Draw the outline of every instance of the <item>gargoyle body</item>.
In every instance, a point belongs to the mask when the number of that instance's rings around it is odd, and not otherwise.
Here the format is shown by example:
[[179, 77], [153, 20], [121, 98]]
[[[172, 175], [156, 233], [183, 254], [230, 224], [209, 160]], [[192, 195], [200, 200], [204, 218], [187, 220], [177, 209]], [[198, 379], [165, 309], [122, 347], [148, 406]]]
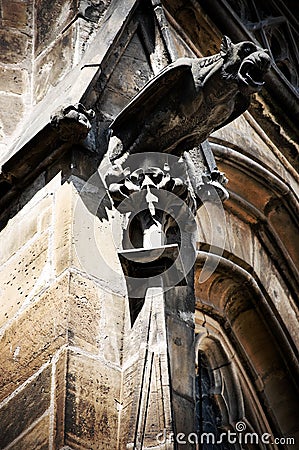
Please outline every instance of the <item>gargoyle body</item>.
[[270, 66], [270, 58], [266, 51], [251, 42], [242, 42], [234, 45], [228, 38], [224, 37], [221, 46], [220, 53], [205, 58], [181, 58], [168, 66], [159, 74], [145, 85], [144, 87], [120, 113], [110, 125], [112, 140], [109, 151], [109, 156], [112, 162], [124, 155], [148, 151], [167, 152], [180, 156], [187, 150], [204, 141], [215, 130], [230, 122], [244, 112], [249, 106], [251, 94], [259, 91], [264, 83], [263, 78]]

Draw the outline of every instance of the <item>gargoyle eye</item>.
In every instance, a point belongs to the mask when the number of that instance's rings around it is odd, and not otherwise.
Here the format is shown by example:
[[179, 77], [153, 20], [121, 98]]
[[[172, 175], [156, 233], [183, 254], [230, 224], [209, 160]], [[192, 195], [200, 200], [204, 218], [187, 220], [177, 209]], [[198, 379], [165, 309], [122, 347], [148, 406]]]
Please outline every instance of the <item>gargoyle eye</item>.
[[242, 47], [242, 55], [245, 56], [246, 56], [252, 53], [254, 50], [253, 46], [249, 45], [245, 45], [247, 46]]

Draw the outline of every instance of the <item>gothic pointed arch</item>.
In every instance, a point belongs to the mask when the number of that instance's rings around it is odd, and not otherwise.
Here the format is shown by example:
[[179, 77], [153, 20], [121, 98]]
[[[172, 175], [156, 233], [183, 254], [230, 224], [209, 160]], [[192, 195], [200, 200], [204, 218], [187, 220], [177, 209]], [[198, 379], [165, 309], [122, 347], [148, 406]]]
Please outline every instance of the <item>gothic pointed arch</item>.
[[[290, 436], [298, 433], [296, 421], [293, 417], [297, 408], [298, 398], [296, 382], [294, 370], [298, 370], [294, 358], [283, 348], [289, 348], [290, 343], [277, 320], [271, 313], [270, 307], [259, 285], [248, 271], [243, 269], [237, 264], [225, 258], [214, 256], [217, 260], [218, 267], [210, 278], [202, 283], [199, 277], [207, 257], [211, 260], [212, 256], [199, 251], [195, 281], [198, 331], [206, 338], [198, 337], [200, 344], [198, 348], [203, 352], [205, 361], [209, 361], [210, 373], [212, 369], [222, 368], [222, 380], [229, 380], [232, 397], [238, 395], [239, 390], [238, 383], [234, 382], [233, 373], [224, 375], [228, 361], [223, 358], [223, 347], [230, 355], [231, 361], [241, 361], [238, 371], [239, 384], [244, 390], [244, 381], [239, 373], [246, 373], [252, 387], [244, 396], [238, 399], [239, 409], [237, 409], [239, 415], [243, 407], [252, 403], [252, 399], [248, 392], [254, 392], [254, 397], [258, 398], [255, 419], [252, 423], [252, 411], [249, 415], [251, 419], [247, 420], [245, 408], [243, 418], [239, 417], [251, 426], [257, 434], [270, 425], [272, 436]], [[222, 404], [228, 405], [228, 413], [222, 408], [222, 425], [230, 414], [236, 419], [235, 402], [229, 406], [229, 397], [224, 394], [217, 408]], [[215, 323], [218, 330], [218, 349], [215, 345]], [[217, 392], [214, 377], [214, 397]], [[222, 385], [222, 394], [228, 389]], [[219, 329], [223, 330], [221, 338], [219, 336]], [[266, 417], [266, 424], [260, 425]], [[232, 426], [232, 419], [227, 423]], [[216, 362], [212, 362], [216, 355]], [[253, 410], [249, 408], [248, 413]]]
[[[264, 443], [259, 442], [259, 437], [266, 433], [273, 433], [254, 388], [239, 357], [221, 325], [215, 319], [196, 311], [196, 351], [197, 365], [196, 386], [197, 390], [196, 419], [199, 436], [204, 436], [203, 433], [212, 433], [215, 438], [214, 449], [224, 450], [245, 449], [264, 449]], [[207, 440], [203, 437], [202, 448], [209, 449]], [[228, 430], [233, 433], [234, 439], [228, 439]], [[271, 443], [266, 448], [274, 448]]]

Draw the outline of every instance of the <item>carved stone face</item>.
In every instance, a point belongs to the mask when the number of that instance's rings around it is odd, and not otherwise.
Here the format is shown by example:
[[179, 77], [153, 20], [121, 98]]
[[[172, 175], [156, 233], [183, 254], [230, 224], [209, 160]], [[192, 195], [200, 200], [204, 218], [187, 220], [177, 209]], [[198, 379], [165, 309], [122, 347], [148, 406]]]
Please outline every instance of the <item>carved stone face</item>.
[[271, 60], [267, 51], [251, 42], [246, 41], [234, 45], [225, 35], [221, 47], [221, 54], [224, 60], [222, 71], [223, 78], [238, 82], [240, 90], [249, 93], [258, 92], [262, 87], [264, 83], [264, 77], [271, 65]]

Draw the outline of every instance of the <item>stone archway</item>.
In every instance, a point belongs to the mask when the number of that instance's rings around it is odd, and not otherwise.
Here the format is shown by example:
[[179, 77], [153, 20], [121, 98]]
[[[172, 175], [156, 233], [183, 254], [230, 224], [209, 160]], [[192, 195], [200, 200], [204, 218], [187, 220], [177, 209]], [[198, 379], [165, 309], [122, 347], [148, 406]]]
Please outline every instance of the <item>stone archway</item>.
[[[199, 334], [197, 348], [203, 352], [215, 374], [220, 375], [221, 394], [217, 402], [221, 407], [221, 402], [226, 404], [226, 410], [222, 406], [222, 426], [232, 426], [236, 420], [242, 420], [251, 425], [257, 433], [270, 433], [274, 436], [294, 436], [298, 431], [296, 420], [296, 407], [298, 400], [295, 383], [290, 368], [292, 363], [291, 352], [285, 350], [288, 346], [288, 340], [273, 313], [258, 283], [250, 273], [231, 261], [198, 251], [197, 267], [195, 279], [196, 305], [196, 329]], [[207, 257], [217, 258], [218, 266], [209, 279], [203, 283], [198, 282], [199, 274]], [[228, 365], [236, 368], [230, 374], [226, 373]], [[217, 389], [215, 384], [215, 398], [217, 399]], [[238, 383], [236, 383], [234, 374], [237, 374]], [[232, 394], [222, 394], [225, 390]], [[260, 405], [252, 408], [250, 404]], [[226, 398], [230, 398], [227, 404]]]

